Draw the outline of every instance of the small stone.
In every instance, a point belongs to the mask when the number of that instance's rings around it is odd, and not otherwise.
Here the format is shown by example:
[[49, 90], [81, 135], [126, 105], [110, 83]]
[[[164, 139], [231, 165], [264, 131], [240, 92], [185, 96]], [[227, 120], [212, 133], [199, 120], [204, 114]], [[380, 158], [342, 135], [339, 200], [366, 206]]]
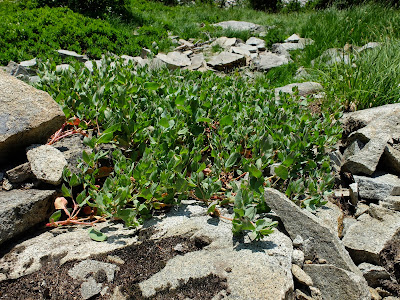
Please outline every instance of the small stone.
[[146, 48], [142, 48], [141, 51], [140, 57], [143, 59], [145, 59], [152, 54], [151, 50]]
[[293, 241], [293, 246], [298, 247], [302, 247], [304, 242], [303, 238], [299, 235], [297, 235]]
[[300, 267], [302, 267], [304, 263], [304, 252], [298, 249], [294, 249], [293, 251], [292, 258], [292, 263], [298, 265]]
[[337, 198], [346, 198], [350, 197], [350, 193], [349, 189], [336, 189], [338, 190], [334, 190], [334, 197]]
[[298, 289], [296, 289], [295, 292], [295, 299], [298, 300], [313, 300], [313, 298], [305, 294], [305, 293]]
[[207, 63], [208, 65], [217, 70], [224, 71], [237, 67], [244, 66], [246, 63], [246, 58], [242, 55], [226, 52], [221, 52], [221, 53], [215, 56], [211, 57], [211, 58]]
[[32, 175], [30, 164], [31, 163], [27, 162], [12, 169], [6, 172], [8, 180], [12, 183], [20, 183], [30, 178]]
[[48, 145], [43, 145], [38, 147], [31, 149], [27, 152], [27, 158], [30, 163], [32, 172], [36, 178], [42, 181], [50, 184], [57, 185], [61, 183], [62, 179], [62, 175], [64, 167], [67, 166], [67, 162], [65, 158], [61, 152], [57, 149], [52, 146]]
[[88, 274], [95, 274], [99, 272], [103, 271], [105, 275], [105, 279], [109, 282], [112, 282], [114, 279], [115, 271], [119, 270], [119, 267], [113, 264], [101, 262], [96, 260], [86, 259], [88, 260], [81, 261], [68, 271], [69, 276], [75, 279], [85, 279]]
[[326, 264], [327, 263], [326, 259], [320, 258], [318, 260], [319, 265], [320, 264]]
[[7, 178], [5, 178], [2, 183], [2, 189], [8, 191], [12, 190], [13, 188], [12, 182], [11, 184]]
[[246, 42], [247, 45], [254, 46], [260, 51], [264, 51], [266, 48], [265, 41], [262, 39], [255, 37], [250, 37]]
[[313, 284], [313, 282], [310, 276], [305, 273], [302, 268], [295, 264], [293, 264], [292, 267], [292, 273], [295, 279], [300, 283], [308, 286], [312, 286]]
[[285, 40], [285, 43], [297, 43], [299, 42], [301, 38], [296, 34], [294, 34], [292, 35]]
[[400, 196], [389, 196], [383, 200], [379, 201], [379, 205], [389, 209], [396, 210], [396, 211], [400, 211]]
[[312, 264], [314, 263], [310, 260], [305, 260], [304, 264]]
[[357, 183], [353, 183], [349, 185], [350, 199], [351, 204], [355, 206], [357, 206], [359, 198], [358, 185]]
[[370, 288], [371, 300], [381, 300], [382, 298], [376, 290], [376, 289], [370, 287]]
[[319, 291], [321, 290], [315, 287], [311, 286], [309, 288], [311, 292], [311, 296], [313, 300], [323, 300], [321, 291]]
[[267, 71], [273, 68], [284, 65], [289, 63], [289, 59], [283, 55], [279, 55], [271, 52], [266, 52], [262, 54], [253, 62], [255, 66], [258, 70], [263, 71]]
[[93, 277], [88, 277], [90, 278], [86, 281], [82, 283], [80, 290], [82, 298], [86, 300], [91, 298], [98, 294], [102, 291], [102, 285], [101, 283], [97, 283]]
[[389, 274], [384, 267], [379, 266], [364, 262], [357, 266], [362, 272], [364, 277], [367, 281], [369, 286], [374, 287], [376, 287], [380, 285], [380, 280], [390, 279], [390, 275]]
[[179, 244], [175, 245], [173, 249], [177, 252], [180, 253], [184, 252], [185, 248], [180, 242]]
[[108, 261], [113, 262], [111, 263], [122, 264], [120, 265], [125, 264], [125, 261], [120, 258], [120, 257], [113, 255], [108, 255], [107, 257]]
[[390, 292], [386, 290], [381, 287], [376, 287], [375, 289], [379, 294], [382, 297], [387, 297], [392, 296], [392, 292], [391, 294]]
[[72, 51], [60, 49], [61, 50], [57, 50], [57, 51], [61, 56], [66, 57], [72, 57], [82, 62], [88, 61], [90, 59], [85, 55], [80, 55], [74, 51]]

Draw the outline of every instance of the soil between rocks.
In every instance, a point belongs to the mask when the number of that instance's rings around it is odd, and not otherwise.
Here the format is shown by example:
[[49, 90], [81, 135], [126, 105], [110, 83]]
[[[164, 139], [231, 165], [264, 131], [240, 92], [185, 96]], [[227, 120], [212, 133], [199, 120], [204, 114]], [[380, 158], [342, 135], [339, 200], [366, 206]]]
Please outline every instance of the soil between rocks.
[[[99, 294], [89, 299], [110, 299], [112, 292], [117, 287], [127, 299], [149, 299], [143, 297], [138, 284], [161, 270], [171, 258], [177, 255], [182, 255], [189, 252], [198, 251], [209, 243], [203, 239], [191, 239], [181, 236], [170, 237], [158, 240], [148, 240], [146, 232], [138, 238], [144, 240], [140, 243], [136, 244], [104, 254], [90, 257], [90, 259], [116, 264], [120, 270], [115, 272], [115, 277], [113, 283], [107, 283], [104, 271], [92, 274], [97, 282], [104, 282], [103, 287], [108, 286], [109, 293], [103, 295]], [[54, 299], [82, 299], [80, 292], [82, 281], [73, 279], [68, 275], [68, 270], [81, 261], [72, 261], [59, 266], [60, 257], [51, 257], [44, 260], [41, 270], [14, 280], [8, 280], [0, 282], [0, 299], [27, 299], [31, 300]], [[218, 293], [224, 290], [228, 293], [226, 279], [211, 274], [203, 278], [191, 279], [187, 283], [182, 282], [176, 289], [167, 289], [159, 291], [150, 299], [210, 299]], [[120, 258], [124, 263], [116, 263], [110, 260], [110, 256]]]

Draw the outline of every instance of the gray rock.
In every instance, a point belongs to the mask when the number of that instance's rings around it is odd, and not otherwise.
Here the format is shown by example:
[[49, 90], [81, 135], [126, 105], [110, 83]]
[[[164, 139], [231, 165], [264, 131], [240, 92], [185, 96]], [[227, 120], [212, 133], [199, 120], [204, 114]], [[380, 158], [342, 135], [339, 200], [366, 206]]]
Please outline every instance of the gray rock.
[[400, 151], [395, 149], [395, 148], [390, 145], [386, 145], [384, 152], [384, 158], [383, 156], [385, 166], [387, 170], [391, 171], [396, 174], [400, 174]]
[[[70, 261], [87, 259], [92, 255], [103, 254], [131, 245], [138, 240], [136, 233], [138, 229], [127, 229], [122, 223], [116, 224], [108, 222], [96, 223], [96, 229], [104, 233], [108, 236], [107, 242], [101, 243], [91, 240], [88, 234], [87, 227], [81, 226], [70, 227], [66, 228], [62, 227], [52, 229], [27, 240], [22, 241], [12, 248], [8, 254], [0, 258], [0, 278], [9, 279], [15, 279], [32, 273], [41, 269], [43, 263], [52, 257], [61, 257], [60, 264]], [[45, 216], [41, 213], [36, 213], [33, 215], [42, 221]], [[21, 195], [27, 195], [29, 198], [29, 191], [21, 191]]]
[[190, 70], [196, 70], [200, 68], [205, 66], [206, 64], [205, 60], [204, 55], [203, 53], [199, 53], [191, 56], [191, 63], [187, 68]]
[[368, 262], [374, 264], [380, 265], [380, 255], [386, 244], [398, 235], [400, 234], [400, 213], [373, 205], [371, 203], [369, 214], [364, 214], [359, 217], [357, 222], [350, 227], [343, 238], [343, 242], [356, 263]]
[[303, 251], [302, 251], [298, 249], [294, 249], [293, 251], [292, 258], [292, 263], [297, 265], [301, 267], [303, 266], [305, 257]]
[[2, 189], [6, 191], [9, 191], [13, 189], [14, 187], [12, 183], [11, 184], [7, 178], [6, 178], [4, 179], [3, 180], [2, 185]]
[[143, 59], [149, 58], [147, 57], [152, 55], [152, 54], [151, 50], [146, 48], [142, 48], [141, 51], [140, 57]]
[[207, 215], [207, 208], [199, 205], [192, 201], [184, 201], [183, 206], [173, 210], [164, 218], [148, 222], [146, 226], [154, 226], [155, 232], [151, 239], [180, 235], [184, 235], [191, 239], [199, 238], [210, 241], [209, 245], [198, 251], [188, 253], [172, 258], [161, 271], [155, 274], [148, 279], [138, 283], [144, 297], [152, 297], [159, 288], [175, 288], [180, 284], [180, 280], [186, 282], [191, 278], [201, 278], [210, 274], [214, 274], [226, 278], [230, 294], [229, 299], [248, 299], [249, 295], [255, 299], [290, 299], [293, 293], [293, 281], [291, 271], [291, 263], [292, 245], [289, 238], [277, 230], [269, 236], [257, 242], [252, 242], [246, 237], [241, 241], [233, 237], [230, 224], [213, 219]]
[[77, 174], [82, 172], [77, 168], [77, 166], [80, 162], [82, 158], [83, 151], [86, 151], [89, 155], [92, 151], [91, 148], [83, 143], [83, 135], [79, 134], [76, 134], [63, 138], [52, 145], [52, 146], [60, 151], [63, 155], [68, 163], [68, 167], [71, 172]]
[[336, 205], [329, 201], [326, 204], [316, 210], [314, 213], [322, 222], [324, 224], [332, 230], [330, 231], [338, 236], [339, 236], [339, 224], [340, 226], [342, 219], [343, 221], [343, 213], [341, 209]]
[[350, 197], [350, 201], [353, 206], [357, 206], [359, 198], [358, 185], [357, 183], [353, 183], [349, 185]]
[[168, 69], [172, 70], [185, 67], [190, 66], [191, 62], [188, 56], [180, 52], [171, 52], [166, 55], [162, 53], [158, 53], [156, 57], [162, 61], [167, 65]]
[[358, 202], [357, 207], [355, 214], [356, 219], [357, 218], [366, 213], [368, 213], [369, 209], [369, 205], [367, 205], [363, 203], [359, 203]]
[[265, 53], [259, 55], [258, 59], [254, 60], [254, 64], [257, 69], [261, 71], [267, 71], [273, 68], [284, 65], [289, 63], [289, 61], [287, 57], [269, 52], [265, 52]]
[[383, 200], [379, 201], [379, 205], [392, 210], [400, 211], [400, 196], [389, 196]]
[[339, 150], [335, 150], [328, 153], [331, 163], [331, 165], [336, 167], [339, 168], [342, 166], [343, 162], [343, 156]]
[[71, 51], [61, 49], [56, 51], [63, 57], [71, 57], [77, 59], [78, 61], [85, 62], [89, 60], [89, 58], [85, 55], [81, 55], [75, 52], [76, 51]]
[[320, 63], [324, 63], [328, 65], [341, 64], [351, 64], [351, 62], [356, 58], [354, 57], [355, 53], [353, 55], [349, 52], [342, 50], [344, 49], [338, 48], [330, 48], [323, 52], [321, 56], [311, 62], [313, 66], [316, 62]]
[[377, 42], [370, 42], [366, 44], [358, 49], [357, 51], [360, 52], [370, 49], [373, 49], [377, 47], [381, 46], [381, 43]]
[[279, 97], [280, 92], [281, 93], [287, 93], [291, 95], [295, 94], [293, 93], [296, 88], [298, 91], [298, 95], [301, 96], [305, 96], [315, 94], [324, 90], [321, 84], [314, 82], [304, 82], [302, 83], [294, 83], [281, 87], [275, 89], [275, 97]]
[[370, 288], [371, 300], [381, 300], [382, 298], [379, 294], [377, 290], [373, 288], [370, 287]]
[[43, 221], [49, 216], [48, 212], [51, 209], [56, 192], [51, 190], [37, 190], [32, 189], [28, 190], [0, 191], [0, 244], [1, 244]]
[[343, 154], [343, 158], [345, 162], [349, 157], [358, 154], [365, 145], [365, 144], [358, 140], [355, 140], [346, 148]]
[[379, 173], [372, 175], [372, 177], [359, 176], [357, 175], [353, 176], [355, 181], [358, 185], [359, 195], [361, 199], [372, 200], [385, 200], [389, 196], [400, 196], [400, 178], [392, 174]]
[[363, 174], [372, 175], [375, 171], [387, 144], [387, 141], [375, 138], [371, 140], [359, 151], [355, 154], [347, 158], [345, 162], [342, 167], [342, 170], [350, 172], [353, 174]]
[[65, 121], [65, 117], [60, 107], [46, 92], [40, 91], [21, 81], [0, 71], [0, 163], [8, 162], [9, 157], [17, 157], [25, 153], [25, 147], [31, 144], [38, 143], [44, 143], [54, 132], [58, 130]]
[[251, 53], [248, 50], [241, 47], [233, 47], [232, 46], [231, 51], [234, 53], [242, 55], [246, 57], [250, 57]]
[[357, 267], [355, 266], [348, 253], [341, 242], [338, 238], [336, 233], [332, 233], [330, 229], [318, 218], [309, 212], [298, 207], [283, 194], [276, 190], [268, 188], [265, 191], [264, 198], [268, 206], [277, 213], [289, 235], [293, 239], [298, 235], [305, 240], [310, 240], [308, 246], [303, 249], [306, 259], [318, 257], [326, 260], [328, 263], [353, 272], [357, 274], [361, 274]]
[[241, 43], [236, 46], [240, 48], [248, 51], [252, 54], [257, 53], [258, 49], [256, 46], [249, 45]]
[[102, 61], [100, 60], [96, 60], [92, 61], [86, 61], [84, 64], [87, 69], [91, 72], [93, 72], [94, 68], [99, 69], [100, 69], [102, 65]]
[[287, 38], [284, 42], [287, 43], [297, 43], [299, 42], [301, 38], [296, 34], [292, 34], [291, 36]]
[[6, 172], [8, 180], [12, 183], [20, 183], [32, 177], [31, 167], [29, 162], [22, 164]]
[[346, 234], [348, 230], [353, 224], [357, 222], [357, 220], [351, 217], [344, 217], [343, 220], [343, 226], [342, 231], [340, 236], [341, 238]]
[[24, 67], [18, 64], [13, 61], [10, 61], [6, 67], [2, 68], [4, 72], [5, 72], [10, 75], [15, 77], [19, 76], [18, 77], [22, 76], [24, 78], [28, 78], [30, 74], [28, 70]]
[[37, 65], [37, 61], [36, 58], [33, 58], [33, 59], [25, 61], [20, 62], [19, 65], [26, 68], [30, 68], [35, 66]]
[[114, 278], [115, 272], [119, 270], [119, 267], [113, 264], [101, 262], [94, 260], [88, 259], [80, 262], [68, 271], [68, 275], [74, 279], [84, 280], [90, 273], [94, 276], [99, 272], [105, 272], [108, 282], [113, 282]]
[[317, 287], [321, 292], [324, 300], [336, 300], [340, 299], [353, 300], [370, 300], [371, 298], [368, 286], [364, 278], [356, 275], [353, 273], [335, 266], [327, 264], [323, 265], [309, 264], [304, 266], [304, 270], [312, 279], [315, 287]]
[[310, 75], [309, 74], [304, 67], [300, 67], [296, 72], [295, 76], [294, 77], [295, 80], [303, 80], [307, 79]]
[[364, 277], [367, 281], [369, 286], [374, 287], [376, 287], [380, 285], [380, 281], [383, 280], [390, 279], [390, 275], [389, 274], [384, 267], [379, 266], [368, 263], [361, 263], [358, 267], [361, 271], [362, 272]]
[[266, 48], [265, 41], [262, 39], [255, 37], [250, 37], [246, 42], [247, 45], [254, 46], [260, 51], [264, 51]]
[[345, 129], [347, 133], [350, 133], [361, 128], [366, 126], [370, 123], [378, 118], [384, 118], [389, 115], [395, 114], [400, 114], [400, 103], [393, 104], [389, 104], [377, 107], [361, 110], [344, 114], [340, 121]]
[[263, 26], [256, 24], [248, 22], [230, 20], [232, 21], [228, 21], [220, 22], [213, 25], [225, 29], [227, 29], [235, 31], [245, 31], [256, 32], [264, 30]]
[[80, 290], [82, 298], [86, 300], [87, 299], [89, 299], [99, 294], [102, 290], [102, 285], [101, 283], [97, 283], [93, 277], [89, 277], [88, 280], [82, 283], [81, 286]]
[[32, 172], [36, 178], [46, 183], [57, 185], [61, 183], [63, 170], [68, 164], [63, 154], [57, 149], [52, 146], [48, 145], [44, 145], [31, 149], [27, 153], [27, 158], [30, 163]]
[[225, 49], [228, 49], [232, 47], [237, 44], [237, 40], [236, 38], [220, 37], [219, 37], [210, 45], [213, 46], [217, 45]]
[[313, 282], [310, 276], [305, 273], [302, 268], [295, 264], [293, 264], [292, 267], [292, 273], [295, 279], [301, 284], [307, 285], [308, 286], [312, 286], [313, 284]]
[[211, 58], [207, 63], [209, 66], [217, 70], [224, 71], [229, 70], [235, 67], [238, 67], [246, 65], [246, 58], [242, 55], [226, 52], [221, 52], [221, 53], [215, 56], [211, 57]]
[[295, 299], [298, 300], [316, 300], [314, 299], [310, 296], [309, 296], [300, 290], [298, 289], [296, 289], [294, 295], [295, 293]]

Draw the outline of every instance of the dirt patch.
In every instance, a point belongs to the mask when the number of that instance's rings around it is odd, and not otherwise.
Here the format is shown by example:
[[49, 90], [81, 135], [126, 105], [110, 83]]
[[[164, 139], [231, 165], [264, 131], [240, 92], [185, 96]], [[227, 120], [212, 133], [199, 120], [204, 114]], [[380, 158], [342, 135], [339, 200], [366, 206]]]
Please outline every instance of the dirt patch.
[[[147, 279], [162, 269], [170, 259], [177, 255], [182, 255], [189, 252], [197, 251], [208, 244], [203, 240], [191, 239], [181, 236], [175, 236], [154, 241], [146, 239], [140, 243], [116, 250], [106, 254], [94, 256], [90, 259], [117, 264], [120, 270], [115, 273], [115, 277], [113, 283], [107, 283], [100, 278], [102, 274], [93, 274], [97, 282], [102, 282], [109, 287], [109, 291], [113, 291], [117, 287], [129, 299], [145, 299], [142, 295], [138, 285], [142, 281]], [[59, 264], [61, 257], [53, 257], [47, 259], [40, 271], [27, 275], [15, 280], [7, 280], [0, 283], [0, 299], [30, 299], [34, 300], [49, 299], [82, 299], [80, 292], [81, 280], [74, 280], [68, 275], [68, 271], [80, 261], [68, 262], [61, 266]], [[181, 284], [178, 288], [159, 291], [150, 299], [184, 299], [188, 297], [192, 299], [210, 299], [221, 291], [227, 289], [226, 280], [213, 275], [198, 279], [191, 279], [187, 282]], [[103, 296], [98, 295], [90, 299], [110, 299], [110, 293]], [[121, 259], [120, 263], [115, 263], [115, 256]], [[109, 260], [111, 256], [114, 261]]]

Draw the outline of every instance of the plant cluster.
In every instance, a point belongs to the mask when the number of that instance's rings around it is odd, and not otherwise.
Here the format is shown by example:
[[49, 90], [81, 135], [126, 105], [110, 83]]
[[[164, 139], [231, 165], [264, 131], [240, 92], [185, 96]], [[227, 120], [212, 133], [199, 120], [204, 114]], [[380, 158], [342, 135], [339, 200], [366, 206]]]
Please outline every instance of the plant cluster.
[[[232, 221], [234, 233], [246, 230], [252, 231], [255, 238], [268, 234], [276, 224], [262, 218], [263, 214], [269, 211], [263, 197], [263, 189], [268, 186], [278, 188], [299, 205], [313, 209], [323, 204], [322, 194], [332, 188], [333, 180], [326, 152], [340, 137], [340, 129], [336, 121], [339, 115], [325, 112], [321, 115], [314, 114], [309, 110], [310, 99], [301, 100], [283, 96], [278, 100], [260, 83], [250, 85], [248, 80], [235, 75], [222, 78], [212, 73], [205, 73], [184, 71], [172, 73], [165, 69], [153, 72], [143, 69], [134, 70], [133, 66], [118, 61], [111, 65], [111, 57], [107, 59], [92, 73], [76, 64], [73, 71], [57, 74], [53, 65], [44, 66], [40, 88], [50, 93], [63, 107], [67, 117], [77, 116], [84, 124], [92, 124], [95, 129], [92, 139], [86, 137], [86, 142], [93, 150], [91, 154], [85, 152], [81, 166], [83, 175], [79, 182], [83, 187], [82, 205], [94, 206], [101, 215], [124, 220], [128, 225], [135, 226], [152, 215], [152, 211], [174, 205], [189, 197], [202, 201], [208, 205], [210, 214], [220, 216], [219, 206], [232, 206], [234, 212]], [[103, 143], [113, 143], [121, 149], [113, 152], [113, 167], [106, 180], [99, 175], [103, 171], [98, 162], [103, 155], [96, 147]]]

